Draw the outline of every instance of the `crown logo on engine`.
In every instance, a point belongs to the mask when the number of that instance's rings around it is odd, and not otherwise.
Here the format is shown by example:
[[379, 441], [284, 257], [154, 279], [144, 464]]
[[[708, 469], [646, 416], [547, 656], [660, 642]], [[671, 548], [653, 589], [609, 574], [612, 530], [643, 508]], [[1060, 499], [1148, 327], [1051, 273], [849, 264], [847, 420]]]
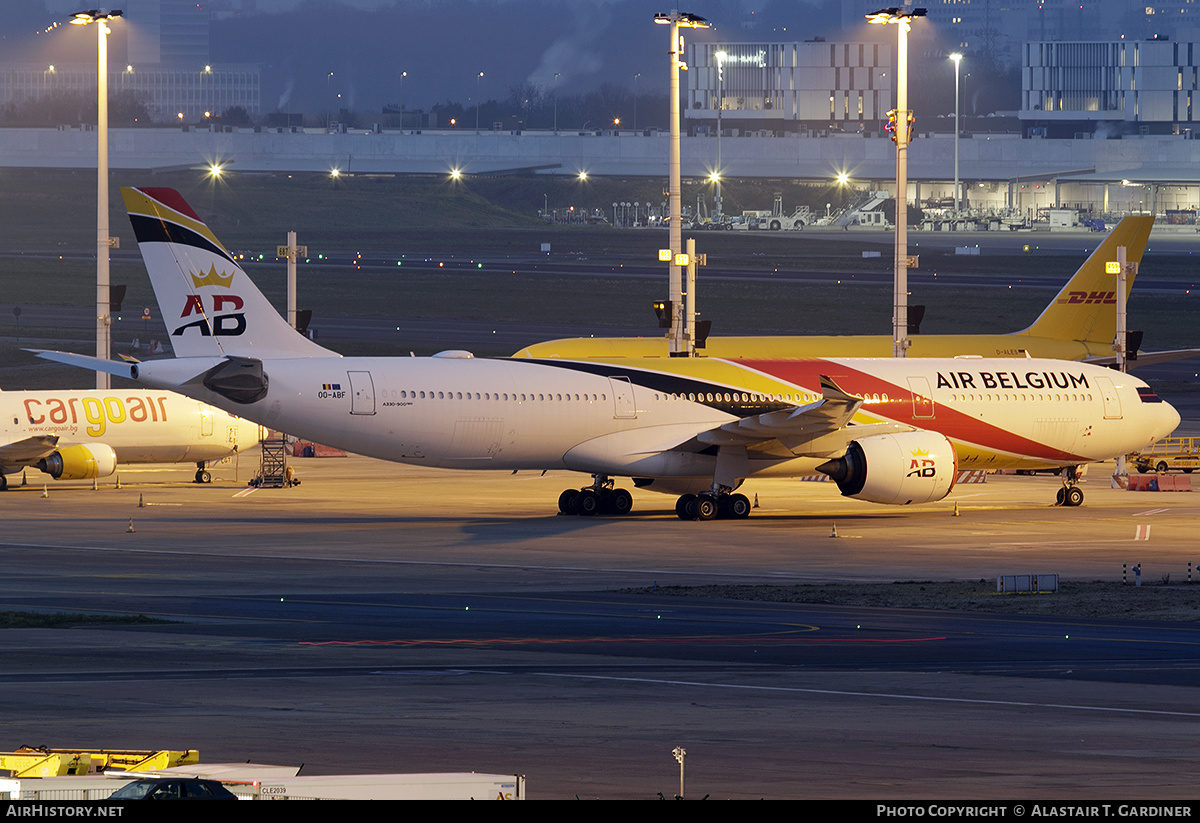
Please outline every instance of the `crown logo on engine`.
[[924, 449], [917, 449], [910, 452], [914, 458], [925, 457], [929, 456], [929, 451]]
[[232, 282], [233, 272], [227, 274], [223, 271], [218, 272], [214, 265], [210, 266], [210, 271], [205, 274], [198, 274], [191, 271], [190, 276], [196, 288], [207, 286], [227, 287]]

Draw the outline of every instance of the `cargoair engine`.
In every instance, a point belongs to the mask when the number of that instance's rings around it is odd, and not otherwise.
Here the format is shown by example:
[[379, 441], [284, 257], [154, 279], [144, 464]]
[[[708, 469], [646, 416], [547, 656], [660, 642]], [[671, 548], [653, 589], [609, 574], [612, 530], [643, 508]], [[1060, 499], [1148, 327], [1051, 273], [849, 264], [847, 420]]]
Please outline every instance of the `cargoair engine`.
[[102, 444], [91, 444], [87, 445], [76, 445], [62, 448], [39, 461], [36, 467], [56, 479], [78, 480], [105, 477], [113, 474], [116, 468], [117, 460], [114, 450], [110, 446]]
[[932, 502], [943, 499], [952, 490], [957, 474], [957, 457], [951, 442], [940, 433], [916, 431], [871, 436], [851, 442], [844, 456], [818, 466], [818, 471], [828, 475], [836, 482], [843, 496], [877, 503], [902, 505]]

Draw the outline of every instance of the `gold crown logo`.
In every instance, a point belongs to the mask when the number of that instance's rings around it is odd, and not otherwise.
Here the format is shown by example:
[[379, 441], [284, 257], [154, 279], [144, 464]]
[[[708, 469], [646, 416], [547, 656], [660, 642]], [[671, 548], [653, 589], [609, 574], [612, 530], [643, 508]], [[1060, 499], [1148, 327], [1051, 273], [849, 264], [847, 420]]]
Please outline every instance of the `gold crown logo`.
[[912, 452], [912, 457], [926, 457], [930, 454], [927, 450], [921, 449], [917, 449]]
[[219, 272], [215, 269], [215, 264], [210, 267], [210, 271], [206, 274], [189, 273], [195, 287], [198, 288], [206, 286], [213, 286], [226, 287], [232, 282], [233, 272], [227, 274], [223, 271]]

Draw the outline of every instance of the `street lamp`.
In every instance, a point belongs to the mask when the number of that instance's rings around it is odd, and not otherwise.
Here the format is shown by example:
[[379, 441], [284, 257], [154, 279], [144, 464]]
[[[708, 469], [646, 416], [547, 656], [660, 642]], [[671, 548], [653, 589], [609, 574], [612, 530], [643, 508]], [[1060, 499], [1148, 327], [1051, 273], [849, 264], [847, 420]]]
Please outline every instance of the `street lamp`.
[[657, 24], [671, 25], [671, 35], [669, 55], [671, 71], [670, 147], [668, 200], [669, 204], [668, 228], [671, 257], [669, 284], [670, 322], [668, 337], [670, 357], [689, 356], [683, 325], [682, 298], [682, 267], [678, 265], [682, 252], [680, 113], [679, 71], [682, 64], [679, 53], [682, 47], [679, 31], [680, 27], [693, 28], [709, 28], [709, 22], [698, 16], [673, 10], [668, 14], [656, 13], [653, 20]]
[[399, 102], [400, 114], [400, 127], [401, 133], [403, 133], [404, 125], [404, 105], [403, 90], [404, 80], [407, 76], [407, 71], [402, 71], [399, 76], [399, 92], [400, 98]]
[[476, 108], [476, 121], [475, 125], [477, 136], [479, 133], [479, 115], [480, 111], [479, 90], [481, 78], [484, 76], [484, 72], [480, 71], [477, 76], [477, 89], [475, 106]]
[[331, 103], [332, 99], [331, 86], [331, 79], [335, 73], [331, 71], [326, 74], [327, 86], [327, 106], [326, 131], [329, 131], [331, 124]]
[[557, 114], [557, 97], [558, 81], [561, 73], [554, 73], [554, 93], [553, 97], [554, 113], [554, 134], [558, 135]]
[[713, 176], [716, 183], [715, 198], [715, 210], [717, 218], [723, 216], [723, 205], [720, 182], [720, 172], [722, 168], [721, 142], [722, 136], [723, 90], [723, 65], [728, 56], [726, 52], [720, 51], [716, 53], [718, 71], [717, 75], [718, 83], [717, 137], [717, 173]]
[[906, 12], [892, 6], [865, 16], [869, 23], [885, 25], [891, 24], [897, 27], [897, 105], [892, 114], [894, 127], [893, 138], [897, 146], [894, 269], [894, 309], [893, 324], [894, 338], [893, 357], [905, 357], [910, 343], [908, 339], [907, 272], [909, 265], [907, 250], [907, 152], [911, 134], [912, 115], [907, 102], [908, 36], [913, 18], [926, 17], [926, 9], [918, 7]]
[[633, 116], [633, 129], [637, 131], [637, 108], [639, 84], [638, 84], [641, 74], [636, 72], [633, 79], [634, 83]]
[[954, 125], [955, 129], [954, 142], [954, 209], [956, 217], [960, 207], [959, 157], [960, 116], [959, 111], [960, 66], [963, 55], [959, 53], [953, 53], [948, 56], [954, 62], [955, 84], [955, 110]]
[[[109, 273], [109, 255], [115, 239], [109, 236], [108, 148], [107, 141], [108, 116], [107, 69], [107, 35], [112, 32], [106, 23], [123, 15], [121, 10], [90, 10], [75, 13], [69, 22], [74, 25], [97, 24], [98, 64], [98, 119], [97, 126], [98, 148], [97, 201], [97, 299], [97, 319], [96, 332], [97, 358], [109, 359], [111, 352], [111, 295]], [[105, 390], [111, 386], [108, 373], [97, 372], [96, 389]]]

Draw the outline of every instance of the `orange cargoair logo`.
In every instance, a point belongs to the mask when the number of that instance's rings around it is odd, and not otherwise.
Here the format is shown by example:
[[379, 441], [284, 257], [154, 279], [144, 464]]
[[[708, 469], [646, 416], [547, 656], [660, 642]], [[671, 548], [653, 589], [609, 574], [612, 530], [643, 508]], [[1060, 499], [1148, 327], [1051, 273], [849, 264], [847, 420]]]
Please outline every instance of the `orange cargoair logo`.
[[23, 402], [29, 426], [56, 431], [65, 425], [73, 427], [86, 422], [86, 434], [95, 437], [104, 436], [108, 424], [120, 424], [128, 420], [136, 423], [145, 422], [167, 422], [166, 396], [94, 397], [49, 397], [45, 399], [28, 398]]
[[194, 272], [189, 272], [190, 276], [195, 287], [198, 288], [208, 286], [228, 287], [232, 280], [233, 276], [233, 272], [227, 273], [223, 271], [218, 272], [213, 264], [207, 274], [198, 274]]
[[1069, 291], [1066, 297], [1059, 298], [1056, 302], [1060, 304], [1115, 304], [1115, 292], [1109, 291], [1096, 291], [1092, 292], [1082, 291]]
[[[184, 318], [194, 315], [200, 315], [199, 319], [180, 325], [171, 332], [172, 336], [181, 336], [188, 328], [197, 328], [201, 336], [235, 336], [243, 334], [247, 326], [244, 313], [238, 311], [244, 307], [244, 300], [239, 296], [227, 294], [209, 295], [211, 302], [211, 325], [205, 311], [201, 296], [197, 295], [187, 295], [180, 317]], [[232, 311], [222, 314], [228, 306]]]
[[928, 451], [923, 449], [918, 449], [911, 452], [910, 466], [906, 477], [932, 478], [936, 476], [936, 461], [931, 459]]

